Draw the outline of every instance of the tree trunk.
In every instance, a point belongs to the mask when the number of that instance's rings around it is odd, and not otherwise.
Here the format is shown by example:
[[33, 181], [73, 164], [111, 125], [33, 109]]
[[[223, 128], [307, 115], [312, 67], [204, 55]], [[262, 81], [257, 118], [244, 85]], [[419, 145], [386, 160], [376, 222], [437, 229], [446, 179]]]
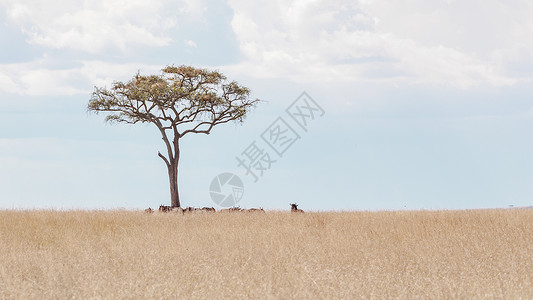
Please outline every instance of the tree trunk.
[[161, 132], [163, 140], [166, 145], [168, 154], [168, 158], [158, 152], [158, 156], [162, 159], [167, 167], [169, 178], [171, 201], [171, 207], [181, 207], [179, 196], [178, 185], [178, 165], [180, 156], [179, 145], [179, 140], [180, 136], [175, 127], [174, 130], [173, 148], [167, 137], [165, 130], [159, 122], [155, 122], [157, 126]]
[[170, 187], [171, 203], [171, 207], [181, 207], [179, 198], [178, 185], [178, 161], [174, 162], [168, 167], [169, 179]]
[[173, 140], [174, 148], [174, 155], [168, 167], [170, 184], [171, 200], [171, 207], [181, 207], [179, 196], [178, 185], [178, 165], [180, 157], [179, 142], [179, 138], [176, 133]]

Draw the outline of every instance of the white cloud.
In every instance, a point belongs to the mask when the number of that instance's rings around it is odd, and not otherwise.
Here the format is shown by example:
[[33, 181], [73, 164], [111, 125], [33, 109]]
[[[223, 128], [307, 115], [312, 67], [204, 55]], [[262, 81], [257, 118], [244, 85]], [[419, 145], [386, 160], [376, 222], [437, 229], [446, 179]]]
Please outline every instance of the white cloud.
[[[236, 75], [240, 73], [256, 77], [281, 78], [299, 82], [384, 83], [395, 85], [412, 84], [441, 85], [465, 88], [487, 84], [499, 86], [531, 81], [533, 77], [533, 29], [533, 22], [529, 17], [533, 11], [533, 4], [520, 0], [505, 2], [489, 0], [480, 4], [453, 0], [438, 2], [415, 0], [399, 3], [381, 0], [364, 1], [340, 0], [300, 0], [251, 2], [242, 0], [228, 0], [234, 11], [232, 26], [244, 58], [241, 63], [222, 67], [226, 71]], [[21, 25], [30, 43], [54, 48], [75, 49], [99, 54], [110, 48], [126, 51], [136, 46], [163, 46], [171, 42], [171, 32], [183, 22], [203, 20], [206, 10], [206, 1], [182, 0], [178, 3], [169, 0], [145, 1], [136, 0], [88, 1], [59, 0], [52, 5], [36, 0], [0, 0], [0, 7], [4, 7], [8, 23]], [[114, 80], [126, 80], [139, 69], [154, 72], [162, 67], [130, 63], [122, 64], [89, 60], [83, 56], [66, 66], [64, 61], [53, 60], [45, 55], [40, 59], [24, 63], [0, 65], [0, 91], [29, 95], [70, 95], [90, 92], [92, 85], [108, 85]], [[196, 42], [186, 38], [183, 42], [189, 52], [197, 46]]]
[[179, 12], [185, 15], [190, 16], [195, 19], [203, 19], [204, 15], [207, 10], [207, 4], [205, 0], [183, 0], [183, 5], [182, 3], [179, 7]]
[[178, 17], [186, 13], [188, 18], [195, 17], [201, 18], [204, 8], [204, 1], [180, 1], [108, 0], [86, 1], [59, 0], [52, 3], [36, 0], [2, 0], [0, 4], [5, 7], [6, 15], [10, 22], [20, 26], [26, 35], [29, 43], [57, 49], [74, 49], [91, 53], [98, 53], [109, 48], [119, 49], [125, 53], [130, 47], [141, 46], [158, 47], [167, 45], [172, 41], [167, 31], [178, 26]]
[[15, 94], [35, 96], [55, 96], [64, 95], [87, 94], [92, 92], [92, 86], [110, 86], [115, 80], [128, 81], [138, 70], [142, 73], [155, 73], [163, 67], [138, 63], [128, 63], [124, 64], [110, 63], [99, 61], [82, 61], [76, 62], [70, 67], [59, 69], [53, 67], [53, 63], [46, 56], [41, 59], [26, 63], [8, 64], [0, 65], [0, 91]]
[[196, 43], [194, 41], [190, 40], [186, 40], [184, 41], [186, 46], [190, 48], [196, 48], [198, 47]]
[[70, 95], [82, 92], [84, 90], [76, 88], [72, 83], [81, 75], [72, 69], [48, 69], [45, 65], [45, 59], [41, 59], [33, 62], [13, 64], [0, 65], [0, 71], [4, 75], [0, 77], [0, 90], [10, 93], [28, 95]]
[[521, 51], [533, 56], [533, 45], [529, 38], [533, 33], [533, 22], [529, 17], [533, 12], [533, 5], [517, 0], [505, 4], [500, 1], [479, 2], [466, 4], [462, 1], [432, 2], [417, 0], [399, 3], [379, 0], [369, 1], [340, 0], [336, 1], [316, 0], [266, 1], [252, 4], [243, 0], [229, 0], [234, 12], [232, 26], [246, 60], [239, 65], [227, 66], [233, 71], [273, 78], [282, 77], [297, 81], [363, 81], [415, 84], [443, 85], [465, 88], [486, 84], [498, 86], [507, 85], [533, 78], [533, 69], [518, 78], [505, 71], [507, 67], [502, 49], [515, 49], [517, 43], [522, 44]]
[[75, 70], [84, 76], [85, 76], [92, 86], [110, 86], [115, 81], [126, 81], [132, 78], [137, 71], [143, 74], [152, 74], [157, 73], [165, 66], [155, 65], [151, 65], [140, 63], [134, 63], [118, 64], [99, 61], [82, 61], [82, 67]]
[[17, 90], [18, 86], [17, 85], [11, 78], [9, 73], [5, 71], [0, 70], [0, 90], [5, 91], [13, 91]]

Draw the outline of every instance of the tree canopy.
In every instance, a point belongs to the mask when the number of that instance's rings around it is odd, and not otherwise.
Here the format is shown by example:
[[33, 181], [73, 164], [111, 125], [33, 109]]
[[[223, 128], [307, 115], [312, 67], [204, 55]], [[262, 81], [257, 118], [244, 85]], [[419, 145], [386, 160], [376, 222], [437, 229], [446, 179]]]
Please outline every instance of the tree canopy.
[[[138, 74], [127, 83], [115, 82], [111, 89], [97, 87], [88, 105], [88, 110], [96, 112], [112, 112], [106, 117], [106, 121], [122, 122], [131, 124], [149, 122], [153, 123], [160, 129], [176, 129], [180, 136], [190, 133], [202, 133], [209, 134], [212, 128], [216, 125], [235, 120], [242, 121], [246, 114], [259, 99], [249, 100], [250, 90], [234, 81], [228, 83], [226, 77], [217, 71], [211, 71], [204, 69], [198, 69], [188, 66], [170, 66], [163, 69], [161, 75], [155, 75], [143, 76]], [[179, 131], [183, 124], [191, 124], [190, 128]]]

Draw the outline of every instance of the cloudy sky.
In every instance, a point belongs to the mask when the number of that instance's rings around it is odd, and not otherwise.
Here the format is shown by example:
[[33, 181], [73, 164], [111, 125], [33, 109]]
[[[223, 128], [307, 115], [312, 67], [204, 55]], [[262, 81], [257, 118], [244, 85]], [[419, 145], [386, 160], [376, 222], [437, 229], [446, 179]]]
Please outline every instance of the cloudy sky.
[[[211, 180], [219, 174], [229, 172], [241, 177], [245, 190], [239, 206], [286, 210], [290, 201], [307, 210], [456, 209], [533, 205], [533, 10], [533, 2], [524, 0], [433, 0], [384, 1], [380, 0], [337, 1], [315, 0], [255, 1], [234, 0], [222, 1], [197, 0], [171, 1], [108, 0], [76, 1], [0, 0], [0, 209], [21, 208], [123, 208], [134, 209], [169, 204], [168, 178], [162, 161], [156, 155], [164, 146], [155, 127], [105, 124], [103, 116], [87, 113], [86, 107], [95, 86], [109, 86], [114, 80], [127, 81], [137, 72], [156, 75], [165, 65], [188, 65], [218, 70], [251, 89], [254, 97], [265, 101], [250, 113], [243, 125], [229, 124], [215, 129], [211, 135], [188, 136], [184, 139], [180, 169], [180, 188], [183, 206], [214, 206], [209, 193]], [[280, 117], [301, 137], [278, 157], [260, 136]], [[236, 161], [253, 142], [277, 160], [256, 180]], [[286, 111], [304, 90], [325, 113], [315, 113], [303, 129]]]

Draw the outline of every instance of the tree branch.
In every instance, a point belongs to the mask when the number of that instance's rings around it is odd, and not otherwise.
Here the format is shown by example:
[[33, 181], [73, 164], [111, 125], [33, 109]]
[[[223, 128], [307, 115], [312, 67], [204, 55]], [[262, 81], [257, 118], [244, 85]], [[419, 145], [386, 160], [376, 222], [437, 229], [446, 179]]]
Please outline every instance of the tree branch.
[[168, 167], [170, 168], [170, 164], [167, 158], [164, 156], [158, 151], [158, 156], [161, 157], [167, 166]]
[[[198, 133], [209, 134], [213, 127], [220, 124], [227, 123], [234, 120], [233, 118], [229, 118], [227, 119], [214, 122], [203, 122], [199, 124], [192, 129], [187, 130], [183, 132], [181, 136], [184, 136], [185, 134], [192, 133]], [[197, 129], [201, 126], [199, 125], [209, 125], [209, 127], [207, 129], [203, 130], [199, 130]]]
[[208, 134], [217, 125], [236, 120], [242, 120], [248, 111], [258, 100], [249, 99], [250, 90], [234, 81], [228, 82], [226, 77], [219, 72], [185, 66], [167, 66], [161, 75], [142, 76], [138, 73], [128, 82], [115, 82], [110, 89], [96, 87], [89, 102], [87, 109], [96, 113], [103, 112], [108, 112], [106, 120], [112, 122], [122, 122], [130, 124], [143, 123], [154, 123], [160, 132], [167, 149], [166, 164], [174, 164], [179, 157], [179, 139], [189, 133], [201, 133]]
[[160, 131], [162, 135], [162, 138], [167, 148], [168, 155], [170, 160], [173, 161], [174, 159], [174, 157], [171, 145], [169, 140], [163, 127], [161, 123], [158, 119], [155, 119], [153, 123], [155, 124]]

